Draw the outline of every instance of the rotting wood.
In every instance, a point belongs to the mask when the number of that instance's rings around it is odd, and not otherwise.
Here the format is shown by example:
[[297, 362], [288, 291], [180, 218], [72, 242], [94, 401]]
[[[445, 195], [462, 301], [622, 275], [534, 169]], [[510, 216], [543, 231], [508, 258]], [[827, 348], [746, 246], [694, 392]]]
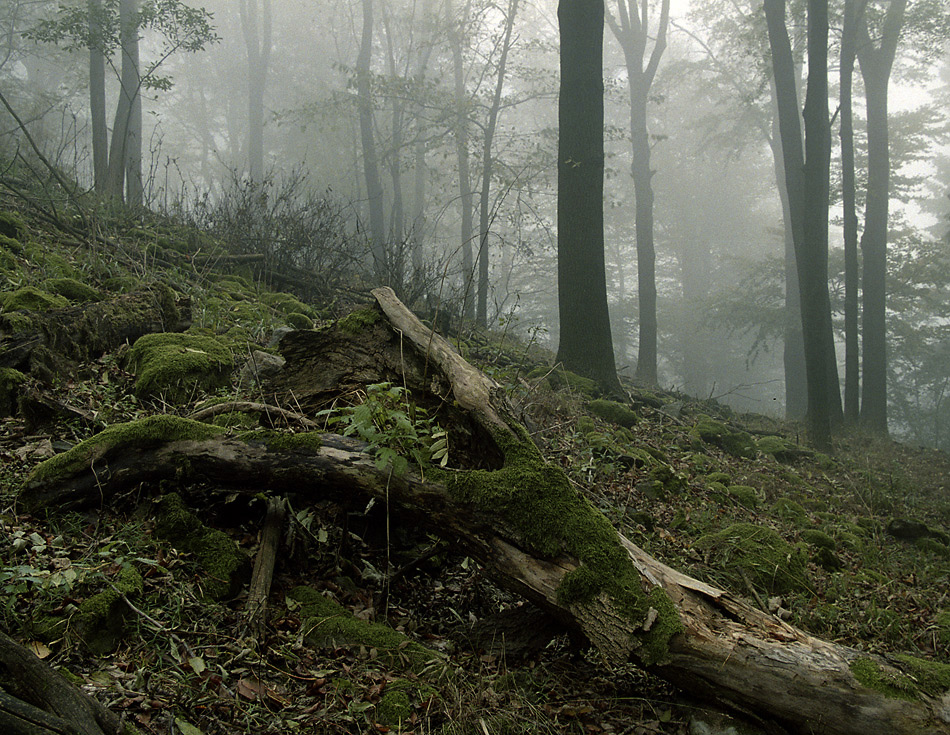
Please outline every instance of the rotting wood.
[[283, 498], [269, 498], [259, 549], [255, 559], [247, 600], [244, 618], [245, 630], [260, 641], [266, 621], [267, 602], [272, 582], [282, 532], [287, 514], [287, 504]]
[[231, 401], [223, 403], [218, 403], [191, 413], [188, 418], [197, 421], [203, 421], [221, 414], [233, 412], [252, 412], [264, 414], [270, 419], [271, 423], [276, 423], [275, 418], [283, 419], [288, 424], [296, 424], [304, 428], [311, 429], [320, 428], [321, 424], [308, 418], [300, 413], [275, 406], [257, 402], [243, 401]]
[[[543, 557], [527, 550], [510, 520], [497, 510], [472, 505], [429, 476], [391, 477], [386, 468], [380, 469], [359, 442], [329, 434], [308, 451], [230, 437], [223, 433], [197, 440], [176, 440], [95, 452], [95, 473], [87, 465], [55, 480], [30, 482], [20, 500], [29, 508], [74, 507], [105, 501], [148, 480], [174, 478], [183, 483], [213, 479], [216, 486], [234, 488], [261, 487], [311, 502], [323, 499], [364, 506], [369, 498], [385, 499], [394, 516], [439, 534], [479, 561], [496, 581], [522, 595], [588, 638], [609, 661], [642, 660], [637, 644], [656, 617], [635, 621], [607, 593], [565, 603], [561, 591], [564, 580], [583, 564], [568, 552]], [[748, 604], [736, 596], [673, 570], [617, 533], [616, 538], [637, 575], [644, 593], [659, 588], [672, 603], [683, 630], [673, 635], [663, 658], [648, 668], [696, 695], [708, 696], [739, 711], [771, 720], [786, 731], [840, 735], [950, 733], [950, 691], [916, 690], [903, 699], [860, 683], [853, 670], [859, 662], [872, 667], [882, 678], [913, 685], [915, 674], [911, 665], [817, 639]], [[415, 352], [414, 375], [438, 372], [451, 388], [451, 396], [492, 438], [520, 449], [538, 451], [510, 417], [501, 386], [463, 360], [443, 339], [423, 326], [386, 288], [373, 292], [406, 353]], [[547, 466], [544, 478], [557, 480], [559, 470]], [[511, 490], [530, 495], [542, 488], [518, 487]], [[465, 469], [446, 475], [446, 479], [466, 477]]]

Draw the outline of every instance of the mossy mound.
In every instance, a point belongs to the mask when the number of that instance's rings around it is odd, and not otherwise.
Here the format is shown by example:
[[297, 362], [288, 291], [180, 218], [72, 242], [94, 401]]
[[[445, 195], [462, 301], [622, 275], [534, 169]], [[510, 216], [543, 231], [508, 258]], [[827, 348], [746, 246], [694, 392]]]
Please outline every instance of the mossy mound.
[[756, 508], [759, 502], [759, 497], [757, 489], [751, 486], [743, 485], [730, 485], [726, 487], [726, 493], [742, 506], [750, 510]]
[[0, 368], [0, 417], [12, 416], [16, 413], [17, 407], [17, 400], [21, 387], [27, 380], [26, 376], [21, 372], [11, 368]]
[[179, 495], [173, 493], [163, 497], [158, 503], [155, 530], [156, 535], [167, 540], [180, 550], [194, 554], [196, 562], [203, 572], [201, 583], [203, 594], [210, 599], [219, 600], [234, 597], [241, 589], [250, 571], [249, 559], [224, 532], [207, 528], [184, 504]]
[[805, 456], [809, 456], [811, 452], [797, 444], [779, 436], [770, 435], [761, 437], [755, 440], [755, 445], [758, 451], [764, 454], [769, 455], [782, 462], [790, 462]]
[[746, 589], [746, 577], [756, 586], [771, 594], [785, 594], [796, 590], [805, 591], [810, 587], [806, 569], [805, 558], [801, 551], [788, 544], [773, 529], [748, 523], [739, 523], [715, 533], [704, 535], [696, 541], [695, 546], [706, 554], [711, 565], [727, 576], [732, 587], [738, 590]]
[[0, 235], [15, 241], [22, 241], [27, 233], [27, 227], [25, 221], [16, 213], [3, 210], [0, 214]]
[[154, 333], [142, 337], [136, 341], [128, 355], [128, 367], [136, 375], [135, 392], [140, 397], [159, 397], [172, 402], [187, 401], [200, 391], [212, 391], [227, 384], [234, 365], [231, 350], [214, 337], [176, 333]]
[[618, 402], [604, 399], [595, 399], [588, 404], [589, 411], [600, 418], [610, 423], [626, 428], [632, 428], [637, 422], [638, 418], [635, 412], [628, 407]]
[[691, 432], [694, 439], [700, 442], [717, 446], [727, 453], [737, 457], [750, 458], [755, 457], [756, 445], [751, 435], [745, 432], [731, 430], [724, 424], [705, 415], [701, 415]]
[[288, 315], [296, 313], [304, 315], [312, 319], [317, 317], [315, 310], [311, 307], [289, 294], [280, 292], [267, 292], [260, 295], [260, 299], [262, 302], [281, 314]]
[[286, 315], [285, 319], [288, 325], [296, 329], [312, 329], [314, 325], [313, 320], [305, 314], [298, 312], [293, 312]]
[[834, 551], [836, 547], [834, 539], [823, 531], [816, 529], [808, 529], [801, 532], [801, 537], [804, 542], [816, 548], [822, 548]]
[[0, 311], [9, 312], [24, 310], [38, 312], [46, 312], [67, 307], [69, 303], [66, 298], [57, 294], [52, 294], [32, 286], [26, 286], [3, 295], [0, 304]]
[[774, 516], [788, 520], [794, 524], [799, 526], [807, 522], [808, 518], [807, 513], [801, 505], [793, 500], [786, 498], [779, 498], [771, 507], [771, 512]]
[[935, 617], [936, 629], [936, 637], [939, 642], [950, 649], [950, 609], [940, 611]]
[[12, 275], [19, 273], [20, 269], [20, 266], [15, 256], [6, 249], [4, 249], [2, 241], [3, 236], [0, 236], [0, 273], [4, 273]]
[[399, 666], [418, 673], [434, 663], [441, 663], [441, 654], [425, 647], [386, 625], [357, 619], [347, 610], [334, 601], [309, 587], [297, 587], [288, 596], [300, 604], [301, 631], [308, 642], [317, 647], [340, 645], [363, 646], [377, 650], [379, 657], [392, 666]]
[[114, 582], [105, 589], [86, 600], [80, 605], [77, 622], [75, 627], [81, 639], [91, 652], [97, 655], [106, 655], [115, 649], [126, 633], [126, 621], [131, 611], [123, 598], [130, 598], [141, 593], [143, 588], [143, 579], [135, 567], [129, 566], [122, 569]]
[[674, 471], [672, 467], [664, 463], [660, 463], [651, 468], [646, 479], [637, 484], [637, 489], [649, 498], [657, 500], [681, 493], [686, 488], [686, 478]]
[[43, 282], [44, 288], [51, 292], [62, 296], [71, 302], [77, 304], [100, 301], [103, 297], [98, 290], [80, 281], [70, 278], [53, 278]]
[[107, 290], [114, 293], [128, 293], [138, 288], [141, 283], [140, 279], [133, 276], [118, 276], [111, 277], [102, 281], [102, 286]]

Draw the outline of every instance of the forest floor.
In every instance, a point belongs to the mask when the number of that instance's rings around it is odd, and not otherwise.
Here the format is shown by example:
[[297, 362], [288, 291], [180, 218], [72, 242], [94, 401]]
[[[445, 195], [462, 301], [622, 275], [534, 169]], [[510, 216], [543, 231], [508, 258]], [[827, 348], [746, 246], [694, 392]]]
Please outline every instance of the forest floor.
[[[246, 592], [226, 600], [208, 600], [195, 556], [156, 536], [151, 503], [161, 489], [94, 511], [31, 517], [18, 508], [17, 495], [36, 465], [106, 427], [160, 412], [185, 416], [210, 400], [259, 400], [257, 389], [230, 377], [223, 386], [175, 400], [140, 395], [123, 346], [47, 384], [27, 382], [61, 408], [41, 417], [13, 412], [0, 425], [0, 626], [144, 733], [397, 733], [427, 735], [562, 733], [724, 733], [729, 721], [644, 670], [612, 667], [581, 643], [555, 631], [537, 646], [489, 639], [492, 619], [524, 603], [491, 583], [479, 567], [447, 542], [389, 522], [382, 508], [347, 514], [327, 503], [296, 508], [271, 589], [269, 622], [260, 638], [241, 631]], [[667, 565], [731, 591], [817, 636], [869, 651], [904, 652], [950, 663], [950, 456], [852, 432], [837, 437], [832, 454], [816, 453], [801, 442], [801, 426], [757, 415], [739, 415], [720, 403], [630, 385], [624, 413], [589, 386], [551, 367], [552, 356], [503, 332], [465, 333], [455, 340], [464, 356], [501, 383], [527, 412], [535, 441], [619, 531]], [[265, 346], [279, 327], [326, 324], [361, 299], [355, 291], [331, 304], [276, 297], [246, 270], [223, 271], [190, 257], [195, 238], [168, 222], [135, 223], [121, 236], [91, 248], [20, 212], [24, 228], [0, 242], [0, 300], [28, 286], [48, 292], [77, 280], [105, 300], [145, 282], [163, 281], [191, 299], [193, 333], [218, 338], [240, 359]], [[371, 645], [333, 640], [317, 647], [302, 634], [300, 606], [288, 593], [304, 584], [339, 603], [359, 620], [382, 622], [440, 653], [439, 663], [420, 672]], [[84, 604], [132, 566], [145, 581], [124, 615], [124, 634], [108, 652], [92, 653], [71, 623]], [[251, 558], [259, 545], [267, 488], [255, 496], [189, 495], [189, 504], [204, 523], [223, 531]]]

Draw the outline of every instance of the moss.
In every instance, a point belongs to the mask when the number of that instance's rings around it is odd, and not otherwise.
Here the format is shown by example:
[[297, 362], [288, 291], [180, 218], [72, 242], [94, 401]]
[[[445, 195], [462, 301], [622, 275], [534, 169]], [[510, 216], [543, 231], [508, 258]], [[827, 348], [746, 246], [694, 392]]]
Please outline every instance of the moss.
[[55, 482], [57, 478], [66, 477], [83, 470], [93, 463], [110, 456], [114, 450], [121, 452], [130, 447], [147, 448], [171, 441], [184, 440], [200, 441], [212, 438], [223, 433], [222, 429], [199, 422], [168, 415], [155, 415], [136, 421], [112, 426], [68, 450], [41, 463], [33, 470], [27, 482]]
[[355, 335], [360, 333], [369, 327], [377, 323], [380, 318], [380, 313], [375, 309], [367, 308], [354, 311], [337, 321], [336, 325], [344, 334]]
[[937, 640], [945, 646], [950, 648], [950, 610], [943, 610], [935, 616], [936, 630], [936, 634]]
[[726, 489], [727, 494], [734, 499], [742, 506], [750, 510], [756, 508], [759, 502], [758, 491], [754, 487], [743, 485], [728, 485]]
[[938, 697], [950, 691], [950, 665], [930, 661], [903, 654], [898, 654], [893, 657], [899, 664], [901, 670], [885, 668], [870, 658], [858, 658], [849, 665], [851, 672], [860, 683], [889, 697], [914, 701], [924, 695], [931, 697]]
[[756, 450], [755, 442], [750, 435], [745, 432], [730, 430], [723, 424], [705, 415], [701, 415], [690, 433], [701, 442], [718, 446], [726, 452], [734, 456], [749, 458], [754, 457]]
[[293, 312], [286, 315], [285, 319], [288, 325], [296, 329], [313, 329], [314, 324], [311, 318], [305, 314], [298, 312]]
[[380, 657], [390, 665], [407, 664], [409, 669], [418, 673], [433, 663], [443, 661], [440, 654], [425, 647], [386, 625], [357, 619], [347, 610], [331, 599], [308, 587], [298, 587], [290, 592], [289, 597], [300, 603], [301, 630], [306, 640], [315, 646], [357, 645], [375, 649]]
[[64, 297], [73, 303], [99, 302], [102, 298], [101, 294], [94, 288], [82, 282], [72, 278], [54, 278], [43, 281], [43, 286], [49, 291]]
[[25, 221], [16, 213], [3, 210], [0, 214], [0, 235], [21, 242], [27, 233], [27, 227]]
[[649, 499], [662, 499], [668, 496], [681, 493], [686, 486], [686, 479], [681, 475], [677, 473], [667, 464], [656, 464], [649, 472], [646, 479], [637, 484], [637, 489], [644, 493]]
[[696, 547], [706, 552], [711, 563], [729, 577], [734, 589], [744, 589], [746, 576], [754, 584], [772, 594], [784, 594], [795, 590], [807, 591], [809, 587], [804, 555], [787, 543], [773, 529], [748, 523], [733, 524], [718, 532], [702, 536], [696, 542]]
[[116, 293], [127, 293], [133, 291], [139, 286], [141, 282], [138, 278], [131, 276], [118, 276], [106, 279], [102, 282], [102, 286], [108, 291]]
[[771, 435], [761, 437], [755, 440], [755, 445], [758, 451], [771, 456], [780, 461], [788, 462], [809, 454], [808, 450], [780, 436]]
[[589, 416], [579, 416], [575, 425], [576, 430], [580, 433], [586, 435], [592, 434], [596, 429], [594, 422]]
[[799, 503], [787, 498], [779, 498], [771, 507], [772, 514], [778, 517], [791, 521], [795, 524], [799, 525], [804, 524], [807, 520], [807, 514], [805, 510]]
[[89, 649], [96, 655], [104, 655], [114, 650], [125, 634], [125, 621], [130, 611], [122, 597], [130, 597], [140, 594], [143, 588], [143, 579], [134, 567], [128, 566], [121, 570], [114, 583], [97, 594], [87, 599], [80, 605], [77, 624], [80, 637]]
[[570, 371], [562, 369], [551, 374], [552, 383], [557, 390], [565, 387], [575, 392], [592, 397], [598, 395], [601, 391], [596, 381], [579, 375]]
[[945, 558], [950, 558], [950, 548], [933, 538], [926, 537], [915, 540], [915, 546], [920, 550]]
[[801, 538], [806, 543], [816, 548], [822, 548], [834, 551], [836, 547], [834, 539], [823, 531], [815, 529], [808, 529], [801, 532]]
[[[265, 304], [282, 314], [287, 315], [294, 313], [302, 314], [312, 318], [316, 317], [316, 313], [313, 308], [305, 304], [290, 294], [279, 292], [266, 292], [260, 295], [260, 300]], [[358, 314], [362, 312], [354, 312], [354, 314]]]
[[196, 335], [175, 333], [155, 333], [146, 335], [136, 341], [128, 355], [129, 368], [136, 375], [135, 392], [139, 397], [156, 397], [161, 396], [170, 401], [181, 401], [189, 399], [199, 390], [210, 391], [228, 384], [233, 364], [232, 352], [216, 338]]
[[257, 429], [240, 434], [239, 438], [246, 442], [260, 442], [266, 445], [270, 450], [280, 452], [291, 452], [295, 451], [314, 452], [319, 450], [322, 446], [322, 433], [317, 431], [293, 433], [276, 431], [269, 429]]
[[27, 312], [11, 312], [2, 314], [2, 320], [0, 320], [0, 324], [5, 331], [11, 334], [20, 334], [32, 330], [34, 325], [34, 321]]
[[233, 597], [239, 592], [250, 569], [248, 558], [225, 533], [206, 527], [199, 518], [188, 510], [179, 496], [172, 492], [159, 500], [155, 529], [156, 535], [167, 540], [180, 550], [194, 554], [196, 562], [203, 572], [201, 584], [203, 593], [208, 598], [218, 600]]
[[398, 727], [409, 719], [412, 713], [411, 698], [410, 696], [417, 687], [414, 683], [404, 679], [399, 679], [388, 682], [379, 701], [375, 707], [374, 718], [379, 725], [390, 726]]
[[[0, 272], [11, 274], [19, 273], [20, 267], [18, 262], [14, 255], [2, 248], [4, 243], [0, 242]], [[4, 236], [0, 236], [1, 241]]]
[[27, 379], [25, 375], [19, 371], [11, 368], [0, 368], [0, 417], [10, 416], [16, 413], [18, 397], [20, 392], [21, 386], [25, 383]]
[[[638, 631], [631, 642], [645, 663], [658, 663], [666, 658], [670, 638], [683, 628], [675, 608], [661, 605], [643, 591], [641, 578], [609, 521], [572, 487], [567, 477], [560, 469], [546, 464], [524, 429], [517, 426], [518, 437], [514, 441], [506, 434], [499, 434], [496, 439], [506, 459], [502, 469], [438, 473], [457, 502], [486, 510], [505, 518], [517, 544], [529, 552], [542, 557], [552, 558], [566, 552], [579, 560], [580, 566], [564, 577], [557, 591], [562, 604], [583, 604], [601, 595], [607, 596]], [[651, 607], [665, 617], [644, 630]]]
[[604, 399], [598, 399], [591, 401], [588, 405], [588, 409], [595, 415], [608, 422], [627, 428], [634, 426], [638, 420], [636, 413], [628, 407], [618, 402]]
[[32, 286], [27, 286], [4, 295], [2, 302], [2, 311], [9, 312], [20, 310], [43, 312], [64, 308], [69, 305], [67, 299], [59, 295], [52, 294]]
[[24, 250], [23, 245], [16, 239], [0, 233], [0, 250], [9, 255], [22, 255]]
[[708, 474], [706, 478], [707, 482], [712, 483], [720, 483], [724, 485], [728, 485], [731, 481], [731, 476], [724, 472], [713, 472]]

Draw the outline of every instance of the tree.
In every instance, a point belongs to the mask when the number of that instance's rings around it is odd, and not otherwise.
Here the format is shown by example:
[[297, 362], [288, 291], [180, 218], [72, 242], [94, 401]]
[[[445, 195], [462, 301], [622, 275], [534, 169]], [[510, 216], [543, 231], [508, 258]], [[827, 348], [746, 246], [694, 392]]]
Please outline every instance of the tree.
[[654, 227], [652, 178], [654, 174], [650, 165], [650, 139], [647, 121], [647, 107], [649, 95], [661, 57], [666, 47], [666, 36], [669, 23], [670, 0], [662, 0], [660, 15], [652, 50], [647, 60], [646, 51], [651, 34], [649, 19], [649, 0], [617, 0], [618, 19], [607, 13], [607, 24], [623, 50], [628, 78], [630, 102], [630, 132], [633, 156], [631, 166], [636, 202], [636, 228], [639, 316], [639, 346], [636, 374], [638, 379], [649, 384], [657, 384], [657, 331]]
[[890, 157], [888, 135], [888, 86], [908, 0], [890, 0], [877, 38], [872, 40], [866, 13], [863, 22], [858, 24], [857, 55], [865, 88], [867, 117], [868, 154], [867, 189], [864, 230], [861, 239], [863, 258], [863, 317], [861, 423], [865, 428], [877, 433], [887, 434], [887, 378], [886, 299], [887, 241], [890, 186]]
[[109, 152], [109, 171], [107, 193], [115, 199], [123, 201], [123, 192], [126, 192], [124, 201], [130, 205], [142, 206], [141, 157], [142, 133], [141, 98], [140, 94], [141, 82], [139, 47], [139, 24], [138, 13], [140, 0], [120, 0], [119, 15], [121, 62], [120, 89]]
[[247, 57], [248, 107], [248, 174], [252, 182], [261, 183], [264, 175], [263, 152], [264, 105], [263, 101], [269, 68], [272, 45], [272, 23], [271, 0], [261, 0], [259, 13], [257, 0], [241, 0], [239, 8]]
[[784, 165], [800, 289], [808, 398], [807, 420], [810, 439], [819, 447], [830, 447], [832, 417], [841, 412], [828, 289], [828, 206], [830, 151], [830, 123], [828, 111], [828, 0], [808, 0], [808, 78], [804, 116], [805, 144], [803, 151], [792, 52], [785, 21], [785, 0], [764, 0], [771, 52]]
[[560, 333], [557, 359], [567, 369], [594, 380], [608, 391], [618, 391], [620, 387], [615, 365], [607, 300], [604, 245], [603, 200], [604, 155], [603, 51], [604, 0], [561, 0], [558, 7], [560, 38], [560, 73], [557, 211], [558, 233], [558, 294]]

